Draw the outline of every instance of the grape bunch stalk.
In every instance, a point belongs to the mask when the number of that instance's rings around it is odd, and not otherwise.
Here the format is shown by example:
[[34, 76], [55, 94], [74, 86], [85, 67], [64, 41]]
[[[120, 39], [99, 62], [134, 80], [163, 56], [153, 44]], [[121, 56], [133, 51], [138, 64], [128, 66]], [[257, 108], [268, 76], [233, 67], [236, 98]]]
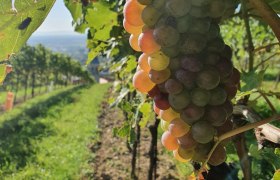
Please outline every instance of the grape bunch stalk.
[[[182, 162], [187, 162], [192, 161], [200, 163], [208, 160], [207, 156], [215, 143], [215, 137], [231, 130], [231, 120], [233, 109], [231, 101], [236, 95], [240, 79], [240, 73], [233, 65], [232, 60], [232, 51], [230, 46], [226, 45], [220, 33], [219, 21], [226, 16], [236, 8], [234, 0], [127, 0], [124, 9], [124, 16], [123, 25], [127, 32], [131, 34], [129, 41], [132, 48], [137, 51], [144, 53], [139, 57], [137, 71], [133, 78], [133, 84], [136, 89], [142, 93], [147, 94], [153, 99], [155, 113], [162, 119], [161, 124], [164, 131], [161, 141], [164, 147], [168, 150], [173, 152], [175, 158]], [[211, 166], [216, 166], [222, 163], [226, 160], [226, 150], [223, 143], [218, 145], [208, 162]]]

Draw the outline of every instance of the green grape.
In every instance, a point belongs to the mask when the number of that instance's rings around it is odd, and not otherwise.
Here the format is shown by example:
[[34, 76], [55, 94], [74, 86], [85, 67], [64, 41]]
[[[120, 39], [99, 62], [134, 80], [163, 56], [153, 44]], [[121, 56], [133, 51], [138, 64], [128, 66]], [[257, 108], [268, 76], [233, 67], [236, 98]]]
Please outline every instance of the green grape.
[[181, 17], [185, 15], [189, 12], [191, 8], [191, 4], [190, 1], [182, 0], [168, 0], [166, 4], [166, 8], [167, 12], [171, 14], [172, 16], [177, 17]]
[[181, 67], [181, 58], [180, 57], [177, 57], [170, 59], [169, 68], [171, 71], [175, 71]]
[[208, 122], [206, 121], [197, 121], [191, 128], [191, 132], [194, 139], [196, 141], [199, 143], [204, 144], [208, 143], [212, 141], [216, 132], [215, 128]]
[[191, 99], [193, 104], [197, 106], [202, 107], [207, 105], [210, 99], [210, 94], [211, 96], [210, 92], [204, 89], [198, 88], [196, 88], [192, 90], [191, 95]]
[[219, 73], [222, 81], [226, 80], [230, 77], [233, 72], [233, 65], [231, 61], [227, 59], [223, 58], [215, 65], [218, 70]]
[[210, 164], [213, 166], [217, 166], [221, 164], [226, 161], [226, 152], [225, 148], [221, 145], [218, 145], [210, 158], [208, 162]]
[[163, 47], [170, 47], [175, 45], [179, 42], [180, 36], [180, 35], [177, 30], [170, 26], [168, 26], [164, 25], [164, 26], [157, 27], [154, 31], [154, 37], [157, 43]]
[[192, 159], [194, 152], [194, 150], [192, 148], [188, 149], [186, 149], [181, 146], [179, 146], [178, 151], [178, 153], [180, 156], [181, 157], [184, 159], [188, 160]]
[[149, 5], [154, 1], [152, 0], [137, 0], [140, 4], [145, 5]]
[[187, 123], [187, 124], [191, 126], [193, 124], [198, 121], [203, 117], [205, 112], [205, 108], [203, 107], [199, 107], [192, 104], [188, 106], [181, 112], [182, 113], [180, 115], [181, 119]]
[[225, 45], [225, 47], [221, 55], [221, 56], [227, 58], [225, 59], [231, 60], [233, 55], [233, 53], [231, 47], [227, 45]]
[[206, 38], [199, 34], [189, 34], [189, 35], [185, 41], [183, 43], [181, 48], [181, 52], [185, 54], [196, 54], [201, 52], [206, 46], [207, 42]]
[[153, 1], [152, 5], [157, 9], [161, 11], [162, 11], [162, 8], [163, 10], [167, 0], [153, 0]]
[[195, 150], [194, 150], [195, 152], [193, 157], [192, 160], [196, 162], [204, 162], [207, 158], [207, 157], [211, 150], [213, 146], [213, 144], [211, 141], [210, 143], [204, 144], [198, 143], [196, 146]]
[[211, 3], [209, 5], [209, 16], [213, 18], [217, 18], [222, 17], [225, 11], [225, 0], [211, 0]]
[[154, 82], [156, 84], [160, 84], [164, 82], [170, 77], [171, 73], [169, 69], [164, 69], [166, 70], [159, 71], [151, 70], [149, 74], [149, 76], [153, 83]]
[[190, 11], [190, 15], [194, 17], [201, 18], [207, 17], [208, 15], [207, 10], [208, 12], [208, 6], [202, 6], [200, 7], [196, 6], [192, 6]]
[[173, 45], [175, 46], [167, 47], [162, 47], [161, 50], [164, 54], [171, 58], [172, 58], [176, 57], [179, 53], [178, 49], [179, 49], [178, 45]]
[[192, 0], [192, 4], [195, 6], [204, 6], [210, 3], [212, 1], [210, 0]]
[[218, 53], [212, 52], [207, 52], [207, 54], [205, 56], [204, 63], [210, 65], [214, 65], [218, 63], [220, 59], [220, 55]]
[[206, 68], [202, 71], [198, 73], [196, 80], [197, 85], [201, 88], [209, 90], [213, 89], [219, 85], [220, 81], [220, 76], [218, 70], [214, 69], [216, 68], [208, 67], [204, 67]]
[[193, 20], [189, 31], [192, 33], [198, 33], [205, 34], [209, 32], [210, 27], [211, 23], [211, 19], [207, 18], [198, 18]]
[[222, 88], [218, 87], [210, 91], [211, 94], [209, 104], [212, 105], [220, 105], [224, 103], [225, 103], [225, 102], [227, 98], [227, 92]]
[[169, 122], [162, 120], [160, 121], [160, 125], [163, 131], [168, 131], [169, 123]]
[[220, 33], [220, 28], [218, 24], [213, 22], [212, 22], [210, 26], [209, 30], [207, 34], [207, 40], [210, 41], [218, 37], [219, 37]]
[[159, 71], [166, 69], [168, 67], [169, 63], [170, 62], [169, 57], [166, 56], [163, 52], [159, 51], [154, 53], [149, 56], [148, 61], [150, 68], [154, 70]]
[[219, 106], [220, 107], [224, 108], [227, 113], [227, 117], [230, 117], [232, 115], [233, 111], [233, 106], [231, 102], [232, 101], [227, 100], [225, 103]]
[[193, 19], [191, 16], [187, 15], [186, 16], [180, 17], [176, 19], [177, 25], [178, 26], [176, 26], [179, 33], [183, 33], [187, 32], [192, 25]]
[[158, 10], [153, 7], [152, 5], [149, 5], [145, 7], [142, 12], [142, 19], [145, 24], [150, 27], [152, 27], [156, 24], [160, 17], [162, 13]]
[[182, 91], [181, 93], [177, 94], [169, 94], [168, 98], [170, 106], [175, 110], [177, 111], [181, 111], [182, 110], [189, 105], [190, 101], [191, 101], [189, 93], [186, 91]]
[[222, 107], [216, 106], [211, 106], [207, 108], [206, 114], [205, 116], [208, 122], [209, 121], [212, 125], [213, 126], [217, 126], [215, 127], [221, 126], [226, 122], [227, 118], [227, 114], [226, 110]]
[[183, 85], [176, 80], [172, 79], [170, 79], [165, 82], [165, 87], [166, 91], [170, 94], [178, 94], [183, 91]]

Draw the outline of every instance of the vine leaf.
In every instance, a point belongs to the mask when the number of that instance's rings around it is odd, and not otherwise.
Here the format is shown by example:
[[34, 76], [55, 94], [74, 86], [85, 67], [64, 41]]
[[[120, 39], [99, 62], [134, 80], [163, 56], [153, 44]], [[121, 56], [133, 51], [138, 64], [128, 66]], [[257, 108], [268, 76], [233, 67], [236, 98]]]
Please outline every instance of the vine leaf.
[[242, 93], [243, 92], [250, 91], [254, 89], [258, 89], [261, 85], [263, 81], [264, 76], [266, 69], [264, 70], [262, 70], [258, 72], [254, 71], [256, 70], [248, 72], [243, 72], [242, 77], [243, 84], [241, 88]]
[[43, 0], [35, 2], [34, 0], [28, 0], [22, 1], [16, 0], [15, 5], [17, 12], [11, 10], [11, 0], [1, 0], [0, 7], [0, 61], [8, 59], [10, 55], [19, 51], [20, 49], [26, 42], [32, 34], [42, 23], [46, 17], [53, 5], [56, 0]]
[[275, 173], [273, 177], [273, 180], [279, 180], [280, 178], [280, 169], [278, 169]]

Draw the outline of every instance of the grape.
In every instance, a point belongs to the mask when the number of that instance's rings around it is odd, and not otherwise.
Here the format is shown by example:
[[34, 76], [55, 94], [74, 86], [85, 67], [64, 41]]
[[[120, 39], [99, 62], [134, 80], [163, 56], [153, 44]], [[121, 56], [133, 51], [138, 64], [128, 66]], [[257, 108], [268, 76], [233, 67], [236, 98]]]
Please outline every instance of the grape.
[[191, 127], [184, 122], [184, 121], [179, 118], [177, 118], [171, 121], [168, 129], [171, 134], [175, 137], [180, 137], [184, 135], [189, 132], [190, 128]]
[[154, 70], [159, 71], [166, 69], [168, 67], [169, 63], [170, 62], [169, 57], [166, 56], [163, 52], [159, 51], [156, 52], [150, 55], [148, 62], [149, 62], [149, 66]]
[[234, 86], [238, 85], [239, 82], [241, 77], [240, 76], [240, 72], [235, 68], [234, 67], [232, 73], [229, 78], [225, 83], [226, 86]]
[[162, 93], [166, 93], [167, 94], [168, 93], [165, 87], [165, 82], [162, 83], [158, 84], [157, 85], [157, 86]]
[[169, 69], [164, 69], [166, 70], [159, 71], [151, 70], [149, 74], [149, 76], [152, 81], [153, 82], [157, 84], [160, 84], [167, 80], [170, 76], [171, 73]]
[[206, 13], [208, 10], [208, 6], [202, 6], [200, 7], [196, 6], [192, 6], [190, 11], [190, 15], [194, 17], [201, 18], [207, 17], [209, 15]]
[[169, 69], [174, 72], [175, 71], [181, 67], [181, 59], [178, 57], [170, 59]]
[[214, 126], [219, 127], [217, 126], [222, 126], [225, 122], [227, 119], [227, 114], [226, 110], [222, 107], [214, 106], [212, 106], [207, 108], [207, 111], [205, 116], [207, 120], [208, 121]]
[[134, 0], [131, 0], [127, 1], [124, 7], [123, 14], [124, 14], [124, 18], [127, 22], [128, 23], [133, 26], [142, 26], [144, 23], [141, 17], [142, 9], [143, 11], [144, 6], [143, 6], [136, 1]]
[[232, 104], [228, 99], [224, 104], [219, 107], [223, 107], [226, 111], [227, 113], [227, 117], [231, 116], [233, 112], [233, 105]]
[[194, 152], [194, 150], [192, 149], [186, 149], [180, 146], [179, 145], [178, 152], [179, 156], [183, 158], [184, 159], [188, 160], [192, 159]]
[[131, 34], [140, 34], [142, 31], [142, 26], [133, 26], [130, 24], [124, 19], [123, 21], [123, 25], [126, 31]]
[[212, 40], [219, 37], [220, 32], [220, 28], [218, 24], [216, 23], [211, 23], [209, 30], [209, 32], [207, 34], [207, 38], [208, 40]]
[[216, 67], [218, 70], [220, 74], [220, 76], [222, 80], [227, 79], [227, 77], [228, 77], [232, 74], [233, 70], [233, 66], [231, 61], [226, 59], [221, 59], [216, 65]]
[[[218, 127], [217, 128], [217, 135], [220, 136], [232, 130], [233, 128], [233, 124], [230, 120], [229, 118], [222, 126]], [[222, 142], [226, 143], [232, 138], [228, 138], [229, 139], [225, 139], [227, 140]]]
[[174, 150], [173, 153], [174, 158], [180, 162], [185, 163], [189, 161], [189, 160], [183, 158], [179, 155], [178, 150]]
[[186, 89], [191, 89], [195, 87], [195, 78], [196, 74], [192, 72], [184, 70], [178, 70], [175, 75], [178, 80], [182, 83], [183, 83]]
[[211, 2], [209, 6], [209, 16], [213, 18], [218, 18], [222, 16], [223, 16], [223, 15], [225, 11], [225, 1], [223, 0], [211, 0]]
[[129, 39], [130, 46], [131, 46], [133, 50], [140, 52], [141, 50], [141, 49], [138, 44], [138, 41], [139, 35], [137, 35], [131, 34], [130, 38]]
[[195, 6], [203, 6], [208, 4], [212, 1], [210, 0], [192, 0], [192, 4]]
[[155, 103], [153, 103], [153, 109], [156, 114], [159, 115], [160, 111], [161, 110], [157, 107]]
[[213, 68], [206, 67], [204, 70], [198, 73], [196, 80], [197, 85], [201, 88], [209, 90], [213, 89], [219, 85], [220, 81], [220, 76], [218, 72]]
[[169, 131], [165, 131], [167, 132], [164, 132], [162, 136], [161, 141], [163, 145], [167, 150], [172, 151], [178, 149], [179, 145], [177, 141], [177, 137], [176, 139], [174, 136], [173, 137]]
[[163, 131], [168, 131], [169, 122], [162, 120], [160, 121], [160, 125]]
[[204, 144], [200, 144], [200, 143], [196, 145], [196, 147], [194, 151], [195, 152], [193, 158], [194, 161], [197, 162], [202, 162], [206, 160], [208, 155], [211, 150], [213, 146], [213, 144], [211, 141], [210, 143]]
[[178, 49], [180, 48], [176, 45], [169, 47], [162, 47], [161, 50], [163, 53], [172, 58], [177, 56], [179, 53]]
[[190, 96], [188, 92], [186, 91], [184, 91], [180, 93], [175, 95], [170, 94], [168, 98], [169, 102], [169, 103], [173, 109], [178, 111], [182, 110], [189, 105], [190, 101]]
[[153, 37], [153, 30], [148, 30], [140, 34], [139, 38], [138, 43], [139, 46], [142, 51], [143, 52], [147, 54], [150, 54], [155, 52], [159, 50], [160, 50], [160, 46], [156, 43]]
[[215, 39], [210, 41], [207, 45], [207, 50], [213, 52], [219, 53], [223, 52], [224, 48], [225, 48], [225, 44], [223, 40], [222, 39], [218, 37], [219, 38], [215, 38]]
[[191, 128], [191, 132], [194, 139], [196, 141], [199, 143], [205, 144], [208, 143], [213, 140], [214, 136], [216, 132], [215, 128], [208, 122], [206, 121], [197, 121]]
[[154, 1], [152, 0], [137, 0], [140, 4], [145, 5], [149, 5]]
[[158, 21], [156, 25], [157, 27], [166, 26], [170, 26], [174, 28], [177, 26], [176, 18], [175, 18], [171, 16], [162, 16]]
[[[145, 71], [141, 70], [137, 72], [136, 72], [134, 76], [133, 77], [133, 85], [135, 88], [136, 89], [142, 93], [148, 93], [155, 85], [150, 79], [148, 75]], [[143, 83], [144, 81], [145, 83], [145, 84]]]
[[161, 45], [163, 47], [170, 47], [176, 45], [180, 38], [180, 35], [177, 30], [170, 26], [168, 26], [164, 25], [164, 26], [159, 27], [155, 29], [153, 34], [154, 34], [155, 39], [157, 43]]
[[226, 161], [226, 151], [224, 147], [220, 145], [217, 146], [217, 147], [210, 158], [208, 162], [210, 164], [214, 166], [218, 166], [219, 165]]
[[163, 10], [166, 3], [166, 0], [154, 0], [152, 4], [155, 8], [161, 11], [162, 11], [162, 8]]
[[168, 0], [166, 4], [166, 8], [167, 12], [171, 14], [172, 16], [176, 17], [180, 17], [185, 15], [189, 12], [191, 8], [191, 4], [190, 1], [182, 0]]
[[199, 33], [204, 34], [208, 33], [208, 32], [210, 28], [211, 22], [212, 21], [207, 18], [198, 18], [194, 20], [193, 19], [192, 24], [190, 28], [190, 32], [193, 33]]
[[193, 104], [197, 106], [202, 107], [207, 105], [210, 99], [210, 94], [211, 96], [210, 92], [204, 89], [198, 88], [196, 88], [192, 90], [191, 95], [191, 100]]
[[187, 39], [183, 42], [181, 49], [181, 52], [185, 54], [196, 54], [201, 52], [206, 46], [207, 41], [202, 35], [196, 34], [190, 34]]
[[176, 112], [171, 108], [170, 108], [166, 110], [161, 110], [159, 114], [159, 117], [165, 121], [168, 122], [170, 122], [175, 119], [180, 117], [180, 114]]
[[177, 25], [177, 29], [179, 33], [183, 33], [187, 32], [190, 27], [192, 26], [193, 18], [191, 16], [187, 15], [186, 16], [180, 17], [176, 19]]
[[194, 72], [198, 72], [202, 70], [203, 68], [203, 64], [198, 58], [191, 56], [185, 56], [181, 61], [182, 68], [183, 68], [189, 71]]
[[233, 55], [233, 53], [231, 47], [227, 45], [225, 45], [225, 47], [222, 53], [222, 57], [225, 57], [226, 59], [231, 60]]
[[168, 96], [165, 94], [159, 94], [161, 95], [156, 95], [154, 98], [154, 102], [156, 106], [157, 107], [161, 110], [166, 110], [170, 108], [170, 105], [168, 101]]
[[226, 86], [224, 87], [226, 92], [227, 92], [228, 97], [226, 97], [230, 100], [231, 100], [236, 96], [238, 89], [236, 86]]
[[222, 88], [218, 87], [210, 91], [211, 94], [209, 104], [212, 105], [220, 105], [224, 103], [226, 101], [227, 97], [227, 92]]
[[138, 64], [142, 70], [143, 70], [148, 73], [149, 73], [149, 72], [151, 69], [148, 63], [148, 59], [149, 55], [144, 53], [139, 57], [138, 62]]
[[183, 136], [182, 136], [178, 138], [178, 142], [181, 147], [185, 149], [190, 149], [195, 147], [197, 143], [193, 138], [191, 132], [188, 132], [188, 133]]
[[170, 94], [177, 94], [183, 91], [183, 85], [176, 80], [172, 79], [170, 79], [165, 82], [165, 87], [166, 91]]
[[146, 6], [143, 10], [142, 15], [142, 19], [143, 21], [147, 26], [152, 27], [156, 24], [160, 17], [162, 13], [151, 5]]
[[214, 65], [218, 63], [220, 59], [220, 55], [216, 53], [210, 52], [209, 51], [205, 57], [205, 62], [204, 60], [205, 64], [211, 65]]
[[181, 115], [180, 115], [183, 121], [185, 122], [189, 125], [191, 125], [198, 121], [204, 116], [205, 110], [203, 107], [199, 107], [192, 104], [188, 106], [181, 112]]
[[152, 98], [153, 98], [158, 95], [160, 95], [161, 92], [159, 88], [157, 87], [159, 86], [154, 86], [148, 93], [148, 95]]

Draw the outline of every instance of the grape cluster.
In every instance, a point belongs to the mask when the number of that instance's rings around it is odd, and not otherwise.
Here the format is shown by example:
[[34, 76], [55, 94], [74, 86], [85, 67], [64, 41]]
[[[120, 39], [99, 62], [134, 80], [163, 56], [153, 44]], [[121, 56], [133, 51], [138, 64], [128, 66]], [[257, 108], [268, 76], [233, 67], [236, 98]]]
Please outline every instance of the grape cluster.
[[[161, 123], [162, 127], [165, 131], [162, 137], [162, 143], [167, 150], [173, 151], [174, 157], [178, 160], [184, 162], [192, 160], [196, 162], [203, 162], [206, 158], [214, 143], [214, 137], [228, 130], [233, 108], [231, 101], [236, 94], [240, 78], [240, 74], [238, 70], [234, 68], [231, 60], [232, 56], [232, 51], [230, 47], [224, 43], [220, 33], [219, 20], [234, 8], [234, 0], [128, 0], [125, 5], [124, 10], [124, 19], [123, 23], [124, 27], [131, 35], [129, 41], [132, 48], [136, 51], [142, 51], [143, 53], [139, 58], [137, 71], [133, 78], [133, 84], [136, 89], [141, 92], [149, 95], [154, 100], [154, 110], [162, 120]], [[223, 146], [219, 145], [208, 162], [212, 165], [218, 165], [225, 161], [226, 157], [226, 152]]]

